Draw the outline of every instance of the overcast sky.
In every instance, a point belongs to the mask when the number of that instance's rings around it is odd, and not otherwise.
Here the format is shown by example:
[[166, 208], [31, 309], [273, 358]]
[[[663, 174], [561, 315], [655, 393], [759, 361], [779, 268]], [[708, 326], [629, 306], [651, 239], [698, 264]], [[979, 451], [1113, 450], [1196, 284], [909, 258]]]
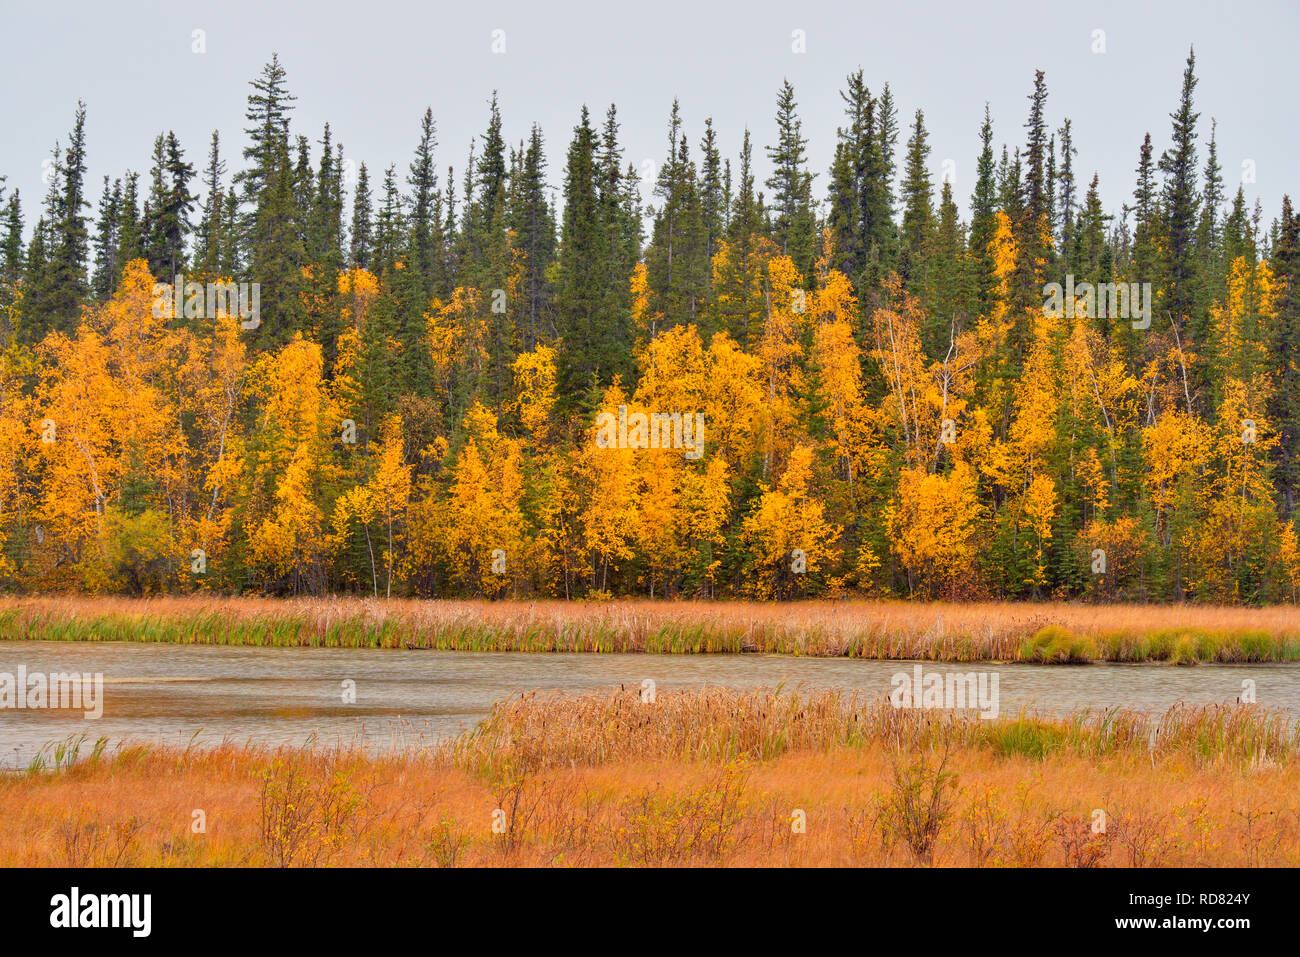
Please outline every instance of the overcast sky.
[[[774, 103], [783, 77], [794, 83], [819, 199], [824, 199], [845, 75], [860, 66], [873, 93], [890, 82], [904, 128], [917, 107], [925, 110], [936, 189], [947, 158], [955, 162], [955, 191], [965, 211], [972, 189], [983, 105], [991, 103], [996, 144], [1020, 145], [1035, 68], [1047, 70], [1049, 125], [1071, 117], [1078, 151], [1077, 172], [1084, 185], [1097, 170], [1108, 210], [1129, 201], [1142, 134], [1151, 130], [1158, 154], [1167, 144], [1186, 52], [1195, 44], [1201, 121], [1198, 162], [1203, 162], [1211, 117], [1217, 118], [1219, 151], [1230, 195], [1252, 160], [1257, 182], [1245, 185], [1249, 202], [1262, 198], [1267, 222], [1276, 214], [1282, 194], [1300, 192], [1300, 127], [1296, 122], [1300, 5], [1294, 0], [1260, 3], [1182, 0], [1156, 3], [932, 2], [736, 2], [450, 3], [227, 0], [220, 2], [66, 2], [17, 5], [6, 0], [0, 94], [7, 129], [0, 139], [0, 172], [21, 192], [29, 232], [43, 195], [42, 164], [56, 138], [65, 141], [78, 97], [88, 106], [89, 199], [97, 202], [103, 177], [134, 168], [146, 179], [152, 140], [161, 131], [174, 129], [197, 169], [204, 165], [211, 130], [219, 129], [232, 170], [239, 162], [248, 82], [276, 50], [298, 99], [292, 128], [317, 140], [327, 120], [351, 159], [367, 162], [374, 183], [391, 162], [405, 175], [424, 106], [432, 106], [438, 125], [440, 167], [454, 165], [459, 182], [470, 140], [486, 127], [488, 98], [498, 90], [507, 140], [517, 143], [537, 120], [545, 133], [552, 185], [561, 183], [564, 152], [584, 102], [598, 119], [611, 101], [619, 107], [626, 158], [640, 165], [663, 159], [670, 102], [677, 96], [693, 147], [710, 115], [734, 168], [745, 126], [753, 133], [760, 182], [769, 169], [762, 147], [774, 141]], [[205, 31], [206, 53], [192, 53], [194, 30]], [[495, 30], [504, 31], [505, 53], [492, 52]], [[806, 37], [806, 53], [794, 52], [796, 30]], [[1104, 52], [1095, 52], [1097, 31], [1104, 31]]]

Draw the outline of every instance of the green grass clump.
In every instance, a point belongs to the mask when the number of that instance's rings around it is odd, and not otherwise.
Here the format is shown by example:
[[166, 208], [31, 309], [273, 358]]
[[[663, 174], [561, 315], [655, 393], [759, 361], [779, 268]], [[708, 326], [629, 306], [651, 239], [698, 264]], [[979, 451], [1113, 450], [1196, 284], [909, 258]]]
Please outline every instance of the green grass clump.
[[984, 725], [984, 740], [988, 747], [1001, 756], [1023, 756], [1035, 759], [1041, 759], [1061, 749], [1067, 744], [1069, 733], [1063, 726], [1021, 715], [1015, 719]]
[[1022, 643], [1017, 656], [1018, 660], [1046, 663], [1066, 664], [1087, 663], [1097, 658], [1097, 648], [1093, 638], [1076, 635], [1059, 625], [1049, 625], [1044, 627]]

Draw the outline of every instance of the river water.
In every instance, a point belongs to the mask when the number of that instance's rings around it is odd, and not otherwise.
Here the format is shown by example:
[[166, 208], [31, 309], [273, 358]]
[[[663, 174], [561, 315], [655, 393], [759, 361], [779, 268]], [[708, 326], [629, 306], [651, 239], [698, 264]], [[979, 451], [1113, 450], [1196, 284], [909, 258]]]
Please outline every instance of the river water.
[[[106, 735], [112, 745], [129, 740], [176, 745], [220, 743], [223, 739], [273, 745], [360, 745], [374, 750], [434, 743], [474, 726], [496, 701], [516, 692], [536, 690], [592, 691], [653, 680], [657, 691], [715, 686], [745, 688], [783, 684], [789, 689], [835, 689], [885, 697], [895, 673], [913, 673], [914, 663], [751, 655], [707, 656], [493, 653], [358, 649], [294, 649], [122, 643], [0, 642], [0, 675], [74, 673], [103, 674], [103, 714], [94, 721], [71, 709], [0, 708], [0, 766], [25, 766], [46, 744], [84, 733], [89, 742]], [[974, 663], [947, 665], [925, 663], [924, 671], [997, 673], [1002, 715], [1027, 708], [1048, 713], [1117, 706], [1161, 711], [1180, 701], [1193, 704], [1232, 703], [1251, 680], [1259, 704], [1300, 715], [1300, 664], [1167, 666], [1161, 664], [1062, 666]], [[355, 682], [355, 703], [344, 703], [345, 682]]]

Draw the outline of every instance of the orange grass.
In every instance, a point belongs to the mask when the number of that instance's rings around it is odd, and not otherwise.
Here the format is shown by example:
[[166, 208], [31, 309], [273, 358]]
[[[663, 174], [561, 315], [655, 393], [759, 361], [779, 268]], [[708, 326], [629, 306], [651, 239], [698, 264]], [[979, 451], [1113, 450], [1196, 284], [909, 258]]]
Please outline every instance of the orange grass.
[[[443, 748], [370, 757], [358, 751], [268, 749], [226, 744], [206, 750], [129, 747], [54, 771], [14, 774], [0, 779], [0, 866], [264, 866], [321, 865], [530, 866], [653, 865], [1295, 866], [1300, 863], [1300, 743], [1284, 717], [1253, 707], [1180, 709], [1152, 718], [1125, 712], [1032, 723], [1054, 745], [1044, 750], [1008, 746], [1025, 717], [991, 721], [900, 711], [834, 693], [710, 692], [660, 693], [652, 704], [631, 693], [575, 697], [524, 695], [499, 704], [482, 728]], [[505, 832], [492, 831], [495, 811], [504, 811]], [[195, 811], [203, 811], [204, 830], [194, 832]]]
[[1091, 661], [1300, 661], [1300, 609], [1289, 605], [1258, 608], [1192, 605], [1155, 606], [1003, 603], [935, 604], [901, 602], [802, 602], [774, 605], [727, 602], [661, 602], [626, 600], [603, 603], [422, 600], [222, 598], [194, 596], [145, 599], [86, 597], [0, 597], [0, 640], [131, 640], [205, 644], [414, 648], [481, 651], [707, 653], [761, 653], [950, 661], [996, 660], [1070, 663]]

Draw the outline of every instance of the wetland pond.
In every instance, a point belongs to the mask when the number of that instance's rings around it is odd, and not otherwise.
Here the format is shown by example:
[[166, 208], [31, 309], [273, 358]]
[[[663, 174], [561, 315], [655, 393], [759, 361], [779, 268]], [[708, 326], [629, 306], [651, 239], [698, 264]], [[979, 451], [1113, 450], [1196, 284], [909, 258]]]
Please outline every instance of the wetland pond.
[[[451, 652], [417, 650], [265, 648], [120, 642], [104, 643], [0, 641], [0, 675], [73, 673], [103, 676], [101, 718], [88, 721], [80, 710], [0, 707], [0, 767], [25, 767], [44, 745], [85, 733], [84, 754], [98, 737], [170, 745], [215, 745], [224, 740], [269, 745], [360, 745], [375, 751], [432, 744], [469, 729], [486, 715], [494, 702], [517, 692], [557, 690], [578, 693], [640, 686], [644, 679], [653, 679], [657, 691], [713, 686], [740, 689], [783, 685], [788, 690], [834, 689], [866, 696], [888, 696], [894, 674], [912, 674], [915, 662], [753, 655], [684, 655]], [[1190, 667], [1150, 664], [1059, 666], [978, 662], [947, 664], [924, 662], [924, 673], [997, 673], [1001, 715], [1013, 715], [1022, 708], [1060, 714], [1086, 707], [1162, 711], [1178, 702], [1196, 705], [1234, 702], [1250, 679], [1259, 704], [1300, 715], [1300, 664], [1201, 665]], [[355, 682], [356, 703], [344, 703], [347, 681]]]

